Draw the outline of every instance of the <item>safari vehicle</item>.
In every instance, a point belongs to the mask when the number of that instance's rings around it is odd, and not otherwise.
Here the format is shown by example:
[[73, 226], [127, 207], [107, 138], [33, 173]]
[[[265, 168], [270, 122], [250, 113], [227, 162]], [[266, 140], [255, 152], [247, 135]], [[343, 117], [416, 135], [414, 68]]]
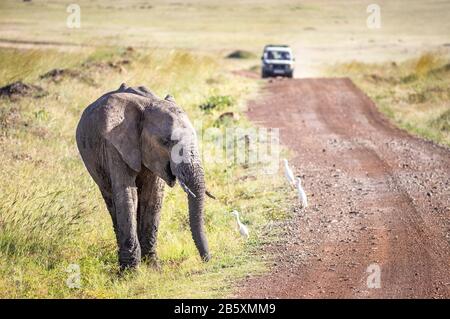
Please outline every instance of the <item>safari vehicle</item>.
[[292, 49], [287, 45], [266, 45], [264, 48], [263, 54], [261, 58], [262, 62], [262, 78], [281, 76], [292, 78], [294, 70], [294, 64], [295, 60], [292, 53]]

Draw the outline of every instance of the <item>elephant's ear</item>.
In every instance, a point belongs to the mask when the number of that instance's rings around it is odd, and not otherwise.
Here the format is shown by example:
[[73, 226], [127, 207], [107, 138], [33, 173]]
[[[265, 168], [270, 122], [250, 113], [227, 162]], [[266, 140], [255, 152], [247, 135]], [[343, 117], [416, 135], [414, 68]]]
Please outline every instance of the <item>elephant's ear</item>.
[[117, 150], [126, 164], [132, 169], [137, 172], [140, 172], [141, 168], [141, 131], [142, 111], [133, 105], [125, 105], [121, 108], [121, 114], [113, 114], [109, 127], [106, 132], [105, 137]]

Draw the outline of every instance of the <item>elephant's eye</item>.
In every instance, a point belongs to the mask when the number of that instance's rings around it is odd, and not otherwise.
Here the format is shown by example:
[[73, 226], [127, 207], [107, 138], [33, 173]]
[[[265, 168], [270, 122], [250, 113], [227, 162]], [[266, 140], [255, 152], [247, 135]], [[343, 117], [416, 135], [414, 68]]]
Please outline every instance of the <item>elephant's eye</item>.
[[169, 147], [171, 145], [171, 141], [167, 139], [162, 138], [161, 137], [160, 142], [163, 146]]

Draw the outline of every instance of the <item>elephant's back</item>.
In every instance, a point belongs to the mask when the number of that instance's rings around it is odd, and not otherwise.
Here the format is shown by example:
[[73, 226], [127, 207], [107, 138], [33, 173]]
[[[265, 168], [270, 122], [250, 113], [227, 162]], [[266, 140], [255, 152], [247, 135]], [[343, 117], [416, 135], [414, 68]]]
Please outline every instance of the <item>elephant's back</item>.
[[76, 138], [78, 146], [80, 147], [80, 143], [93, 140], [101, 139], [105, 132], [111, 130], [113, 126], [117, 125], [123, 118], [127, 107], [136, 107], [143, 109], [149, 102], [148, 98], [130, 93], [113, 91], [105, 94], [89, 105], [86, 108], [83, 112], [77, 126], [76, 133]]
[[137, 94], [129, 92], [112, 91], [105, 94], [89, 105], [86, 108], [83, 112], [77, 126], [76, 133], [76, 138], [78, 144], [88, 139], [98, 138], [103, 135], [102, 133], [109, 131], [124, 118], [127, 108], [136, 108], [142, 111], [147, 106], [154, 102], [154, 99], [147, 96]]
[[88, 148], [92, 148], [97, 143], [99, 138], [101, 126], [105, 125], [101, 123], [104, 122], [104, 116], [102, 110], [106, 104], [106, 102], [111, 93], [107, 93], [102, 96], [92, 103], [86, 107], [81, 116], [76, 129], [76, 140], [78, 148], [82, 156], [84, 151]]

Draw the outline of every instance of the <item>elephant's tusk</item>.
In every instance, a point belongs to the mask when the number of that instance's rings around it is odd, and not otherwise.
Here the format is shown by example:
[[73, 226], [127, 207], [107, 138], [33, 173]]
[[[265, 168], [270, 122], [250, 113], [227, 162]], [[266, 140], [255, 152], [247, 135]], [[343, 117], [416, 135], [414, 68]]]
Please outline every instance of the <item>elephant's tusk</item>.
[[181, 187], [182, 187], [185, 192], [189, 194], [195, 198], [197, 197], [183, 182], [179, 181]]
[[[183, 182], [179, 181], [180, 185], [185, 192], [189, 194], [195, 198], [197, 197]], [[209, 197], [215, 200], [216, 200], [216, 197], [213, 195], [207, 190], [205, 190], [205, 194]]]
[[205, 193], [207, 196], [215, 200], [216, 200], [216, 197], [213, 195], [207, 190], [206, 189]]

